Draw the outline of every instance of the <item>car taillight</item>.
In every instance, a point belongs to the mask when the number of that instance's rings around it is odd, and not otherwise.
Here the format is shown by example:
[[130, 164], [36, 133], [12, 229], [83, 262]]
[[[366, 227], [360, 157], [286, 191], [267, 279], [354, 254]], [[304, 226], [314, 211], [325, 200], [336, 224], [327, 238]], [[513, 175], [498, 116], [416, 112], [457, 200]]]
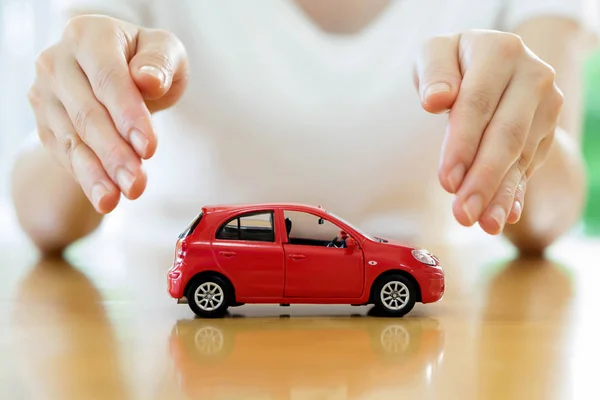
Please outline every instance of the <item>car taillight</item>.
[[181, 262], [184, 258], [186, 254], [188, 245], [186, 241], [184, 240], [179, 240], [177, 244], [176, 253], [176, 262]]

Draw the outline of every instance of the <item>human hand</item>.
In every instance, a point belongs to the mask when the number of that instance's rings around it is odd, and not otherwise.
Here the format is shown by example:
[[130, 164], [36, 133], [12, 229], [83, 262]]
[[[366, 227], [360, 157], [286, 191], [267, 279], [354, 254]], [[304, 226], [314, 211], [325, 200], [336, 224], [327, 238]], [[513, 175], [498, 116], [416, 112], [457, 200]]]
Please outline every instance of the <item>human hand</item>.
[[435, 37], [424, 45], [415, 65], [415, 80], [424, 110], [433, 113], [450, 112], [439, 168], [439, 180], [445, 190], [456, 195], [453, 205], [453, 212], [458, 222], [465, 226], [470, 226], [477, 222], [489, 234], [499, 234], [507, 223], [514, 224], [521, 218], [527, 181], [545, 160], [551, 147], [563, 101], [562, 92], [556, 87], [554, 69], [541, 60], [527, 48], [519, 37], [513, 34], [494, 31], [470, 31], [465, 33]]
[[156, 134], [152, 126], [151, 113], [170, 107], [181, 97], [187, 82], [188, 62], [186, 52], [181, 42], [170, 32], [142, 28], [129, 23], [103, 16], [78, 16], [69, 21], [60, 40], [40, 54], [36, 62], [36, 78], [27, 95], [35, 115], [38, 133], [43, 144], [71, 174], [98, 212], [107, 213], [116, 208], [122, 192], [129, 199], [137, 199], [145, 189], [147, 179], [141, 161], [150, 158], [155, 152], [157, 144]]

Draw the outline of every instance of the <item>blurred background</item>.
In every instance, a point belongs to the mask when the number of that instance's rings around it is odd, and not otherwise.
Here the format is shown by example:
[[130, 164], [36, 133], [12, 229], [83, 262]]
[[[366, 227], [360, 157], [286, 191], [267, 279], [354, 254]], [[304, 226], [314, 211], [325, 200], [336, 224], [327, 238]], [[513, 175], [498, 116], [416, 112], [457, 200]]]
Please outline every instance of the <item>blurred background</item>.
[[591, 235], [600, 235], [600, 51], [597, 51], [587, 60], [585, 74], [585, 108], [584, 131], [584, 150], [589, 169], [589, 174], [590, 190], [586, 212], [584, 216], [584, 225], [587, 233]]
[[[34, 76], [34, 64], [37, 53], [51, 41], [48, 31], [55, 32], [57, 27], [50, 26], [53, 20], [54, 5], [58, 0], [0, 0], [0, 93], [0, 224], [15, 223], [10, 202], [10, 184], [9, 175], [13, 156], [19, 147], [34, 130], [34, 119], [25, 95]], [[587, 235], [600, 235], [600, 51], [597, 50], [587, 61], [585, 68], [584, 150], [589, 169], [589, 177], [590, 189], [588, 203], [582, 225]]]

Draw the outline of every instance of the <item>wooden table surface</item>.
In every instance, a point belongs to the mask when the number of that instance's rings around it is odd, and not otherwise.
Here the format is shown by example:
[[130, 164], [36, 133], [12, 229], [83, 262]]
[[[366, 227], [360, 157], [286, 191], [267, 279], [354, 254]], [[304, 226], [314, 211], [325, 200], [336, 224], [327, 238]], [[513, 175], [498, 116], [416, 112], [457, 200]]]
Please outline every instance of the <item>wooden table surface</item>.
[[173, 258], [171, 243], [163, 247], [135, 245], [107, 238], [91, 238], [73, 249], [66, 259], [39, 259], [27, 245], [0, 242], [0, 393], [0, 399], [341, 399], [592, 399], [597, 394], [600, 327], [598, 320], [600, 301], [600, 240], [569, 237], [555, 246], [547, 259], [516, 259], [507, 245], [435, 246], [430, 247], [444, 262], [447, 275], [447, 293], [440, 303], [416, 306], [413, 312], [403, 319], [386, 319], [369, 316], [369, 307], [331, 306], [247, 306], [231, 309], [233, 315], [221, 320], [196, 320], [186, 305], [179, 305], [166, 294], [166, 272]]

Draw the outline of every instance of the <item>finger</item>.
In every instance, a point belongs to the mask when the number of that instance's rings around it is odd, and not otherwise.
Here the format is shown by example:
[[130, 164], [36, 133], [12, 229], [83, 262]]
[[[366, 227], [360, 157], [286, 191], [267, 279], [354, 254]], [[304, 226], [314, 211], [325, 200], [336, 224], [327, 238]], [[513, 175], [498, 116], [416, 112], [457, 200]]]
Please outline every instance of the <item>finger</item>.
[[541, 140], [538, 146], [536, 153], [532, 162], [526, 173], [526, 177], [531, 177], [543, 164], [547, 158], [553, 144], [555, 135], [553, 130], [552, 132]]
[[564, 101], [562, 92], [558, 88], [554, 82], [552, 88], [549, 92], [543, 96], [535, 116], [532, 124], [531, 135], [536, 138], [538, 142], [534, 157], [526, 173], [528, 178], [532, 176], [538, 168], [542, 166], [548, 155], [551, 149], [555, 139], [558, 126], [559, 117], [562, 107]]
[[114, 184], [106, 173], [98, 158], [94, 153], [80, 138], [76, 132], [67, 112], [58, 101], [48, 102], [47, 113], [48, 124], [55, 137], [54, 143], [50, 146], [54, 154], [67, 170], [70, 171], [96, 210], [101, 213], [107, 213], [113, 210], [118, 204], [120, 196], [119, 190]]
[[[499, 188], [504, 178], [511, 168], [517, 168], [521, 176], [525, 173], [533, 157], [539, 141], [537, 137], [529, 137], [530, 129], [539, 103], [533, 94], [528, 92], [528, 87], [517, 78], [510, 85], [503, 96], [502, 101], [488, 126], [485, 130], [482, 140], [474, 161], [457, 193], [454, 211], [457, 220], [465, 226], [469, 226], [477, 222]], [[518, 184], [518, 179], [513, 186]]]
[[517, 223], [520, 219], [524, 208], [525, 202], [525, 194], [527, 183], [527, 177], [523, 176], [517, 188], [514, 200], [508, 217], [506, 223], [511, 224]]
[[175, 35], [165, 30], [153, 29], [141, 29], [138, 35], [136, 55], [129, 61], [129, 68], [134, 80], [148, 102], [149, 106], [153, 111], [171, 106], [180, 98], [186, 85], [189, 68], [186, 51], [183, 45]]
[[460, 70], [458, 56], [458, 51], [459, 35], [454, 35], [450, 36], [439, 36], [427, 41], [421, 49], [416, 61], [414, 71], [414, 76], [415, 84], [418, 90], [422, 106], [427, 111], [433, 113], [440, 113], [450, 109], [457, 95], [462, 77]]
[[[134, 149], [139, 156], [146, 159], [151, 157], [155, 153], [157, 142], [149, 111], [139, 90], [130, 74], [128, 60], [135, 48], [135, 38], [137, 34], [137, 28], [126, 24], [119, 25], [112, 19], [99, 17], [92, 23], [86, 20], [87, 28], [83, 29], [70, 25], [70, 30], [66, 29], [70, 51], [86, 76], [95, 97], [107, 110], [118, 132]], [[68, 35], [70, 31], [75, 29], [78, 36], [72, 39], [75, 34]]]
[[[501, 233], [514, 206], [517, 199], [519, 185], [525, 177], [520, 169], [517, 162], [509, 170], [501, 184], [501, 188], [495, 195], [492, 201], [479, 220], [480, 227], [486, 232], [493, 235]], [[522, 207], [522, 200], [518, 205]]]
[[[491, 43], [482, 40], [476, 35], [462, 38], [459, 51], [465, 61], [460, 65], [464, 71], [459, 94], [449, 114], [448, 126], [443, 146], [442, 154], [438, 173], [440, 182], [444, 189], [451, 193], [456, 193], [459, 189], [477, 154], [482, 136], [494, 113], [510, 81], [515, 69], [509, 55], [518, 51], [512, 48], [518, 46], [511, 41], [506, 42]], [[477, 54], [476, 58], [470, 54]]]
[[45, 85], [40, 84], [36, 81], [30, 88], [27, 93], [27, 98], [35, 117], [37, 134], [43, 147], [50, 148], [55, 143], [55, 138], [52, 132], [49, 128], [47, 118], [46, 119], [47, 108], [50, 101], [54, 96]]
[[58, 98], [65, 108], [76, 131], [82, 140], [96, 155], [111, 179], [116, 183], [127, 198], [136, 199], [142, 194], [146, 184], [146, 176], [141, 164], [141, 160], [131, 147], [118, 133], [108, 112], [104, 106], [98, 102], [86, 77], [73, 59], [64, 59], [60, 62], [60, 75], [54, 82], [54, 89]]
[[517, 187], [512, 206], [507, 219], [506, 223], [511, 224], [515, 224], [520, 220], [525, 204], [525, 194], [528, 181], [537, 169], [542, 165], [548, 154], [553, 140], [553, 134], [552, 134], [542, 140], [539, 144], [535, 153], [533, 160]]
[[505, 223], [516, 223], [523, 212], [525, 184], [546, 158], [553, 140], [557, 123], [557, 117], [562, 99], [556, 92], [545, 96], [539, 105], [533, 118], [527, 140], [521, 155], [508, 172], [490, 205], [484, 213], [479, 222], [482, 227], [486, 232], [494, 234], [502, 231]]

